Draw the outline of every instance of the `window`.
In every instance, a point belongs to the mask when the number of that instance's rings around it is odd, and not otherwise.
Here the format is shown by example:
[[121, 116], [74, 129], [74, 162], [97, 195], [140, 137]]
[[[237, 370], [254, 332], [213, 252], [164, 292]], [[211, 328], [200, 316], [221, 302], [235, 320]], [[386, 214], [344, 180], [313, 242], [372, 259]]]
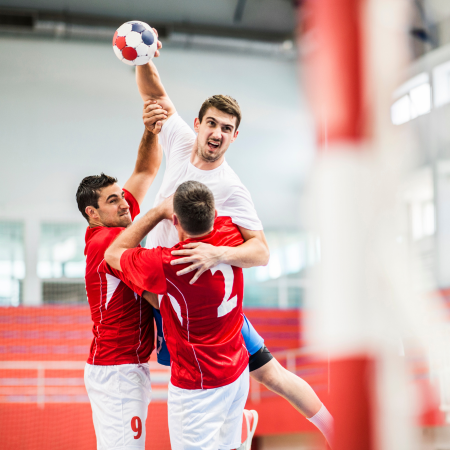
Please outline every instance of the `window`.
[[41, 233], [38, 257], [38, 264], [37, 271], [40, 278], [47, 279], [70, 278], [84, 278], [85, 267], [84, 246], [85, 224], [53, 224], [45, 223], [41, 225]]
[[408, 213], [409, 233], [411, 240], [415, 242], [434, 235], [436, 231], [434, 194], [433, 181], [433, 175], [430, 167], [424, 167], [412, 173], [405, 183], [403, 188], [402, 196], [407, 208]]
[[434, 107], [439, 107], [444, 105], [450, 102], [450, 61], [443, 64], [437, 65], [433, 70], [433, 80], [434, 102]]
[[431, 110], [431, 86], [429, 82], [429, 77], [427, 73], [422, 73], [405, 83], [396, 91], [394, 95], [397, 99], [391, 107], [391, 119], [393, 124], [398, 125], [405, 123], [419, 116], [429, 113]]
[[266, 236], [270, 250], [270, 259], [267, 266], [251, 268], [244, 271], [245, 277], [245, 283], [244, 302], [245, 306], [259, 306], [288, 308], [301, 306], [304, 287], [303, 272], [318, 262], [320, 258], [319, 240], [314, 234], [294, 231], [267, 231]]
[[20, 302], [22, 294], [22, 281], [25, 276], [24, 243], [24, 227], [22, 223], [18, 222], [6, 222], [0, 222], [0, 305], [7, 305], [18, 306]]

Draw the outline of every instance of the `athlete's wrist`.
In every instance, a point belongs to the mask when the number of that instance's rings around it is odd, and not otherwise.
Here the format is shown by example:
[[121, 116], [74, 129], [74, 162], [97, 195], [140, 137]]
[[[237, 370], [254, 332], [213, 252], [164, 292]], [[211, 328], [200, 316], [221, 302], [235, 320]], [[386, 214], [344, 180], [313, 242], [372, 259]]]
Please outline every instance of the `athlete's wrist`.
[[232, 265], [233, 259], [233, 248], [231, 247], [222, 246], [216, 248], [219, 250], [219, 254], [217, 264], [223, 263], [225, 264]]

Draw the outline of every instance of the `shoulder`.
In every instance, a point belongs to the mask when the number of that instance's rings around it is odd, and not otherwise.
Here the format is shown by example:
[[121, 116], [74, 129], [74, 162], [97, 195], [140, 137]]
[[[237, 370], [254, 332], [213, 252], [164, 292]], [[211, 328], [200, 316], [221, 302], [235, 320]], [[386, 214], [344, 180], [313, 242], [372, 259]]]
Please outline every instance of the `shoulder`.
[[223, 182], [227, 185], [231, 192], [237, 191], [238, 192], [249, 192], [239, 177], [229, 164], [225, 160], [224, 167], [222, 173]]
[[216, 218], [214, 224], [214, 228], [216, 232], [214, 236], [212, 244], [217, 245], [236, 246], [242, 244], [244, 240], [237, 225], [233, 222], [231, 217], [225, 216], [221, 216]]
[[161, 262], [162, 248], [158, 247], [150, 249], [140, 247], [128, 249], [124, 252], [121, 257], [121, 263], [125, 261], [133, 265], [138, 265], [144, 267], [150, 267]]
[[130, 209], [130, 213], [132, 218], [132, 220], [140, 213], [140, 209], [138, 201], [135, 198], [132, 194], [132, 193], [125, 189], [123, 189], [125, 199], [129, 205]]
[[251, 201], [251, 195], [249, 191], [231, 167], [227, 164], [228, 165], [224, 168], [223, 183], [224, 186], [229, 193], [228, 199], [231, 201], [236, 200], [243, 199]]
[[87, 247], [89, 247], [97, 249], [102, 248], [106, 249], [110, 244], [125, 228], [121, 227], [96, 227], [87, 243]]
[[243, 184], [242, 183], [239, 177], [226, 160], [223, 163], [223, 175], [230, 183], [241, 184]]
[[166, 139], [170, 138], [170, 136], [175, 134], [184, 136], [187, 138], [195, 138], [195, 134], [191, 127], [185, 122], [176, 111], [163, 125], [160, 134], [161, 138]]

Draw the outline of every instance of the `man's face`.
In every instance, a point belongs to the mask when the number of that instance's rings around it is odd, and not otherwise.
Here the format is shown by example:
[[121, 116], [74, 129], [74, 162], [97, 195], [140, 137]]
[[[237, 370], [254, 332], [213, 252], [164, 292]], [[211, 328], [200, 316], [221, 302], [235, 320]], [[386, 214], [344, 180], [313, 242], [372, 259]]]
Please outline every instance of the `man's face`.
[[206, 112], [201, 123], [197, 117], [194, 123], [194, 130], [198, 133], [197, 144], [198, 144], [197, 153], [200, 158], [206, 162], [214, 162], [221, 158], [227, 150], [230, 144], [236, 139], [238, 132], [236, 129], [236, 117], [221, 111], [211, 106]]
[[108, 227], [128, 227], [132, 222], [131, 215], [129, 209], [129, 205], [124, 197], [124, 193], [121, 187], [116, 184], [100, 189], [100, 196], [98, 202], [98, 208], [88, 207], [86, 209], [91, 208], [91, 214], [88, 213], [92, 223], [101, 223], [101, 225]]

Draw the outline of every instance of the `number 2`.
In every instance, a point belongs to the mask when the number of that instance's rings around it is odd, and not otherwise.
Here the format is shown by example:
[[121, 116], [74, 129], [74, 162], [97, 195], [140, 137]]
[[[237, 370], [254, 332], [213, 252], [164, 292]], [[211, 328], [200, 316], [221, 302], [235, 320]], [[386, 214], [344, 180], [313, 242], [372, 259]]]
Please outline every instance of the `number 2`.
[[237, 295], [230, 299], [233, 287], [234, 281], [234, 273], [232, 267], [229, 265], [221, 263], [218, 266], [211, 269], [212, 275], [214, 275], [216, 271], [220, 271], [223, 275], [225, 284], [225, 294], [223, 300], [221, 304], [218, 308], [218, 317], [224, 316], [232, 311], [237, 305]]
[[[224, 298], [222, 302], [219, 306], [217, 310], [217, 317], [222, 317], [229, 313], [237, 306], [237, 302], [238, 298], [236, 294], [233, 298], [230, 298], [233, 289], [234, 279], [234, 273], [232, 267], [229, 265], [221, 263], [217, 266], [211, 269], [210, 269], [213, 276], [217, 271], [221, 271], [224, 278], [225, 290]], [[181, 311], [181, 307], [177, 300], [168, 292], [168, 296], [171, 302], [173, 308], [176, 313], [181, 325], [183, 325], [183, 320]]]
[[141, 420], [138, 416], [134, 416], [131, 420], [131, 427], [133, 432], [137, 433], [134, 437], [134, 439], [138, 439], [141, 437], [142, 431], [142, 424]]

